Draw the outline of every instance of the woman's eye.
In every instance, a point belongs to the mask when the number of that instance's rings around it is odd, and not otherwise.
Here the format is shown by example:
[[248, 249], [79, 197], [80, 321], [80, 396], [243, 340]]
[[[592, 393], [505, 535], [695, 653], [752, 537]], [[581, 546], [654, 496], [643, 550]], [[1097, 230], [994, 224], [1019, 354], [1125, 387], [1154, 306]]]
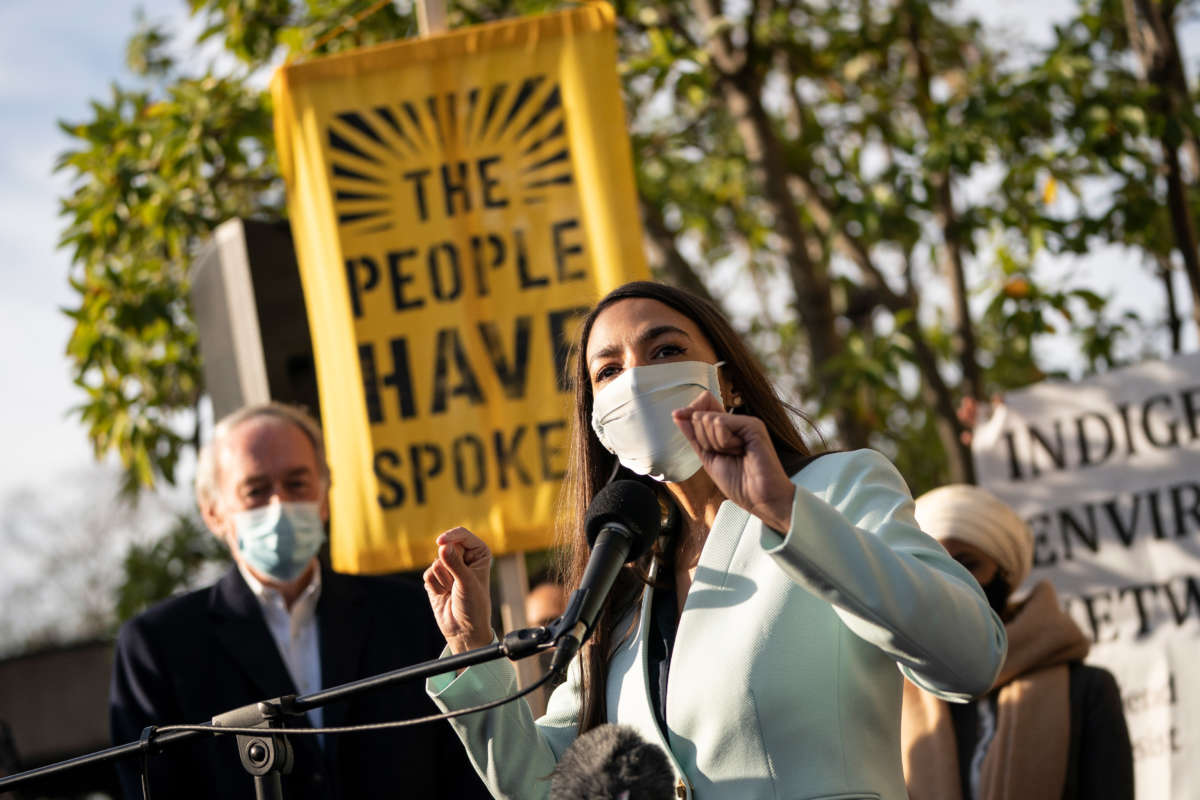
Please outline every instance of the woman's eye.
[[612, 365], [603, 367], [595, 373], [593, 380], [596, 382], [600, 382], [616, 375], [619, 369]]
[[661, 346], [654, 351], [654, 358], [668, 358], [680, 355], [686, 352], [684, 348], [678, 345], [671, 344], [667, 344]]

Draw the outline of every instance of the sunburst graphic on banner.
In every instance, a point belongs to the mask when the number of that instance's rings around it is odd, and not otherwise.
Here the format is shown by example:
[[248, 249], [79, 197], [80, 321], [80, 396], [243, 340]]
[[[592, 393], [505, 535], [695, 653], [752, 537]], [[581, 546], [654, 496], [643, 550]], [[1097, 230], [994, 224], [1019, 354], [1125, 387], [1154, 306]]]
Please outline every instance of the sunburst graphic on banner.
[[414, 203], [434, 215], [449, 199], [441, 197], [441, 181], [448, 180], [457, 185], [473, 181], [477, 191], [452, 199], [464, 210], [474, 210], [480, 202], [478, 159], [501, 162], [495, 172], [507, 177], [503, 191], [514, 193], [504, 201], [532, 205], [547, 202], [552, 188], [573, 183], [564, 112], [558, 84], [536, 74], [518, 82], [506, 82], [339, 113], [328, 123], [327, 134], [331, 154], [332, 185], [338, 222], [345, 232], [360, 235], [382, 232], [414, 221]]

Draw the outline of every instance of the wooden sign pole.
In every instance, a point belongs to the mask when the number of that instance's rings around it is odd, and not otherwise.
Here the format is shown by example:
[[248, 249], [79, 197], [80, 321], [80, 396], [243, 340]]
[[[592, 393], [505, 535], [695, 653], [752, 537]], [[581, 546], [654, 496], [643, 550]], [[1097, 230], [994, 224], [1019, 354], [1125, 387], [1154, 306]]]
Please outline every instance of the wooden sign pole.
[[[527, 627], [524, 601], [529, 589], [529, 583], [523, 552], [496, 557], [493, 575], [502, 626], [506, 632]], [[518, 682], [521, 687], [529, 686], [541, 676], [538, 659], [531, 657], [516, 662]], [[535, 718], [544, 713], [546, 698], [541, 690], [526, 696]]]
[[416, 9], [418, 21], [418, 29], [420, 37], [425, 37], [448, 30], [446, 7], [444, 0], [416, 0]]

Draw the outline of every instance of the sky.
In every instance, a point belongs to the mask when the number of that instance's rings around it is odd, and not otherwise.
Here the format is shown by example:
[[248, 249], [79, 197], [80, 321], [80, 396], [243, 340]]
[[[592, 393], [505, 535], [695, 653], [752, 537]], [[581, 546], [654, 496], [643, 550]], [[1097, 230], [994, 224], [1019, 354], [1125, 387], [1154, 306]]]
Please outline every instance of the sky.
[[[68, 411], [82, 397], [70, 380], [70, 369], [64, 351], [71, 325], [60, 309], [73, 301], [67, 282], [69, 258], [55, 246], [60, 229], [57, 198], [66, 192], [66, 179], [53, 173], [54, 158], [70, 144], [54, 123], [59, 119], [78, 120], [88, 117], [88, 98], [105, 96], [111, 81], [131, 83], [134, 79], [124, 66], [124, 44], [134, 25], [134, 9], [141, 4], [154, 19], [185, 20], [185, 0], [56, 0], [0, 0], [0, 286], [0, 373], [4, 378], [0, 398], [0, 445], [9, 457], [0, 459], [0, 516], [18, 489], [53, 494], [56, 486], [95, 470], [85, 430]], [[989, 25], [1005, 29], [1014, 40], [1047, 41], [1052, 23], [1069, 15], [1074, 0], [964, 0], [962, 11], [981, 15]], [[1078, 273], [1099, 288], [1117, 287], [1132, 268], [1123, 254], [1110, 252], [1089, 260], [1088, 264], [1063, 264], [1061, 269]], [[1197, 37], [1188, 34], [1184, 49], [1198, 54]], [[1147, 304], [1158, 304], [1158, 296], [1143, 292]], [[1137, 293], [1126, 293], [1126, 300], [1137, 301]]]
[[58, 310], [73, 302], [67, 280], [69, 258], [56, 247], [59, 230], [58, 199], [68, 188], [64, 176], [53, 174], [54, 158], [70, 144], [55, 124], [57, 119], [85, 120], [89, 98], [104, 96], [111, 81], [129, 78], [124, 66], [124, 41], [133, 28], [134, 0], [65, 0], [51, 4], [37, 0], [3, 0], [0, 4], [0, 286], [0, 368], [4, 377], [0, 400], [0, 442], [8, 457], [0, 460], [0, 512], [10, 491], [49, 485], [67, 474], [88, 470], [93, 462], [84, 427], [68, 416], [68, 409], [79, 401], [64, 352], [70, 329], [69, 320]]

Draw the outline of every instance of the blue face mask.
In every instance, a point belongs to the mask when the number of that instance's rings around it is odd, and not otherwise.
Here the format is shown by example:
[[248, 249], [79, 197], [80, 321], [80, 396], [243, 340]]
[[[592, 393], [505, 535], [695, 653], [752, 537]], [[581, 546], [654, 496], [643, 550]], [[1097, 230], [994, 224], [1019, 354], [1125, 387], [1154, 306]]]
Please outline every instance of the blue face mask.
[[235, 513], [233, 517], [239, 552], [246, 563], [265, 575], [282, 582], [292, 581], [302, 573], [325, 540], [324, 529], [317, 502], [279, 502]]

